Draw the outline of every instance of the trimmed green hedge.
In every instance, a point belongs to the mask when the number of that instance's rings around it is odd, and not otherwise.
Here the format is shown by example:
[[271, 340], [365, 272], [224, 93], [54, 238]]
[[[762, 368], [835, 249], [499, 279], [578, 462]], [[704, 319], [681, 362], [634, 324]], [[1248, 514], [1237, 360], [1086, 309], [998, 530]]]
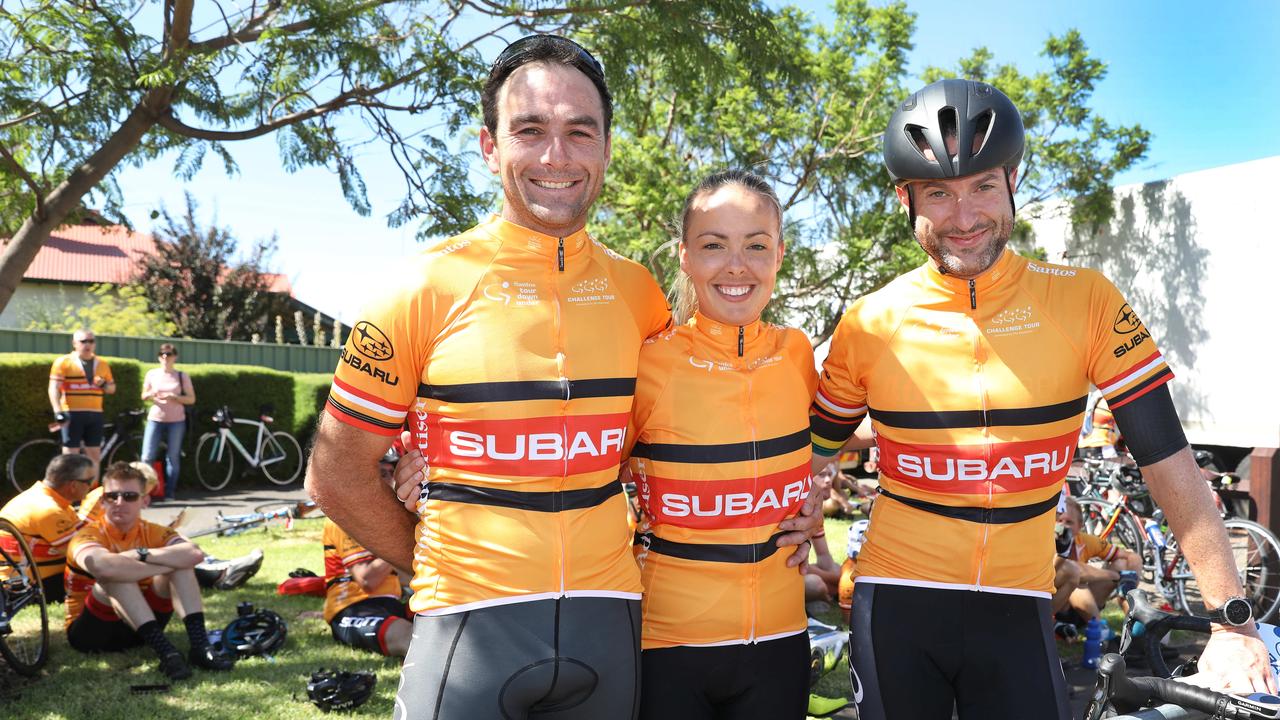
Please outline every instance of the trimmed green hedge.
[[295, 415], [294, 434], [305, 449], [313, 434], [328, 397], [333, 377], [332, 373], [308, 373], [294, 375]]
[[[319, 411], [327, 397], [331, 374], [315, 373], [295, 374], [254, 366], [210, 364], [179, 365], [190, 377], [197, 396], [195, 432], [186, 441], [193, 444], [199, 434], [213, 429], [209, 416], [222, 405], [229, 406], [236, 417], [255, 420], [262, 405], [272, 405], [273, 427], [293, 432], [304, 447], [314, 430]], [[30, 439], [50, 435], [46, 429], [53, 418], [47, 395], [49, 371], [56, 354], [0, 353], [0, 394], [3, 410], [0, 414], [0, 467], [17, 445]], [[142, 377], [156, 364], [121, 358], [107, 357], [117, 384], [117, 392], [107, 397], [103, 407], [109, 421], [122, 410], [147, 407], [141, 398]], [[12, 494], [10, 485], [0, 475], [0, 501]], [[250, 444], [249, 428], [238, 434]]]

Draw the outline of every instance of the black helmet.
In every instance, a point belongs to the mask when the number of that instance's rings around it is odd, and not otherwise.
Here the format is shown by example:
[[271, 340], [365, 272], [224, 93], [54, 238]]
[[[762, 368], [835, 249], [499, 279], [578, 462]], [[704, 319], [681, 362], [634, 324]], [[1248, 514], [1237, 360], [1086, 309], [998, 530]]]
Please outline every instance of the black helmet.
[[374, 674], [366, 671], [356, 672], [326, 670], [322, 669], [313, 673], [307, 685], [308, 698], [323, 711], [352, 709], [362, 704], [370, 698], [377, 679]]
[[[960, 177], [998, 168], [1015, 169], [1021, 161], [1025, 145], [1024, 127], [1020, 113], [1009, 98], [995, 87], [982, 82], [958, 79], [946, 79], [932, 83], [908, 97], [895, 111], [883, 136], [884, 163], [895, 184], [915, 180]], [[957, 154], [953, 157], [947, 152], [944, 133], [954, 133], [957, 139]], [[985, 136], [979, 148], [973, 151], [974, 136]], [[933, 158], [929, 159], [924, 152], [925, 147], [932, 151]]]
[[229, 623], [224, 629], [221, 636], [221, 643], [226, 652], [239, 656], [271, 654], [283, 646], [287, 635], [287, 624], [278, 614], [270, 610], [253, 610], [252, 605], [248, 603], [242, 603], [238, 609], [240, 615]]

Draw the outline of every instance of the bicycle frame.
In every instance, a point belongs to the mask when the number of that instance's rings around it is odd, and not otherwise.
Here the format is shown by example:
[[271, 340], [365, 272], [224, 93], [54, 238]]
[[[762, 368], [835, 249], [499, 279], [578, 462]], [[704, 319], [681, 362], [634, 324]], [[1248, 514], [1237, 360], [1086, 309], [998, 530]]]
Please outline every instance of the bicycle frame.
[[219, 435], [218, 453], [214, 460], [221, 460], [229, 443], [251, 467], [258, 468], [263, 465], [278, 461], [284, 457], [262, 462], [262, 451], [271, 433], [264, 422], [236, 418], [232, 421], [237, 424], [255, 426], [257, 430], [255, 441], [255, 448], [252, 456], [240, 441], [228, 427], [220, 427], [218, 431]]

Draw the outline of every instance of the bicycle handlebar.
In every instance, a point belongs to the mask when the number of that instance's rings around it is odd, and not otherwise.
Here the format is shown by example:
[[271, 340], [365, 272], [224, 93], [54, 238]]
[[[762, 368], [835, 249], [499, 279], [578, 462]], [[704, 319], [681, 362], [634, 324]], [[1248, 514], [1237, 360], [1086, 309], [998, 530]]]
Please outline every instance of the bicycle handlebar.
[[1207, 634], [1211, 632], [1211, 621], [1207, 618], [1169, 613], [1158, 609], [1151, 605], [1145, 592], [1136, 589], [1129, 592], [1126, 596], [1130, 608], [1123, 627], [1119, 651], [1125, 652], [1135, 638], [1141, 637], [1145, 653], [1153, 673], [1165, 678], [1170, 674], [1160, 650], [1163, 637], [1175, 629]]
[[1126, 674], [1126, 663], [1120, 654], [1108, 653], [1099, 661], [1097, 686], [1085, 714], [1086, 720], [1097, 720], [1103, 717], [1108, 705], [1123, 713], [1130, 713], [1147, 706], [1169, 703], [1188, 709], [1203, 712], [1211, 717], [1229, 720], [1253, 720], [1280, 718], [1280, 705], [1259, 703], [1242, 697], [1222, 693], [1170, 679], [1155, 677], [1129, 678]]

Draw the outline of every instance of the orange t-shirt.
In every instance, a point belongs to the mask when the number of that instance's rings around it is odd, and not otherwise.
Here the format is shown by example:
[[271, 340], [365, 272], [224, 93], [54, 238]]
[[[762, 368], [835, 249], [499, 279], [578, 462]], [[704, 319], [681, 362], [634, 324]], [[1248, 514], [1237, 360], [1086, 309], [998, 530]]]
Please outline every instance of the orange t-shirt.
[[[81, 520], [69, 501], [41, 481], [9, 500], [0, 510], [0, 515], [11, 521], [27, 540], [37, 565], [39, 576], [43, 579], [63, 573], [66, 560], [67, 545], [81, 524]], [[7, 537], [0, 539], [9, 546], [4, 549], [12, 554], [17, 552], [16, 543]]]
[[93, 358], [92, 373], [87, 377], [81, 359], [74, 352], [56, 359], [51, 367], [50, 380], [58, 382], [62, 392], [62, 411], [90, 411], [103, 412], [104, 390], [93, 383], [94, 376], [101, 377], [109, 383], [114, 381], [110, 367], [106, 361], [98, 357]]
[[[1111, 408], [1118, 408], [1168, 381], [1173, 375], [1146, 328], [1110, 281], [1095, 271], [1030, 261], [1008, 251], [988, 270], [972, 281], [941, 274], [930, 264], [906, 274], [854, 303], [837, 326], [813, 408], [815, 453], [834, 454], [868, 412], [876, 432], [882, 495], [875, 505], [868, 537], [858, 558], [858, 581], [891, 583], [1048, 596], [1054, 583], [1053, 511], [1076, 446], [1090, 384], [1097, 386]], [[999, 514], [1006, 522], [983, 521]]]
[[326, 410], [338, 421], [392, 438], [406, 422], [429, 465], [427, 494], [420, 503], [411, 610], [427, 614], [453, 613], [486, 606], [567, 596], [640, 597], [641, 587], [625, 519], [625, 501], [617, 475], [634, 390], [640, 343], [671, 322], [664, 295], [645, 268], [610, 251], [580, 231], [564, 238], [549, 237], [495, 217], [466, 232], [429, 248], [407, 267], [408, 277], [394, 284], [395, 290], [363, 313], [341, 354]]
[[[94, 547], [102, 547], [113, 554], [136, 548], [159, 548], [187, 541], [175, 531], [168, 527], [140, 519], [128, 533], [122, 533], [109, 523], [104, 516], [96, 521], [87, 523], [74, 535], [68, 546], [65, 578], [67, 591], [65, 627], [69, 627], [83, 611], [87, 595], [92, 589], [94, 578], [82, 565], [83, 552]], [[138, 583], [143, 589], [150, 588], [152, 578], [145, 578]]]

